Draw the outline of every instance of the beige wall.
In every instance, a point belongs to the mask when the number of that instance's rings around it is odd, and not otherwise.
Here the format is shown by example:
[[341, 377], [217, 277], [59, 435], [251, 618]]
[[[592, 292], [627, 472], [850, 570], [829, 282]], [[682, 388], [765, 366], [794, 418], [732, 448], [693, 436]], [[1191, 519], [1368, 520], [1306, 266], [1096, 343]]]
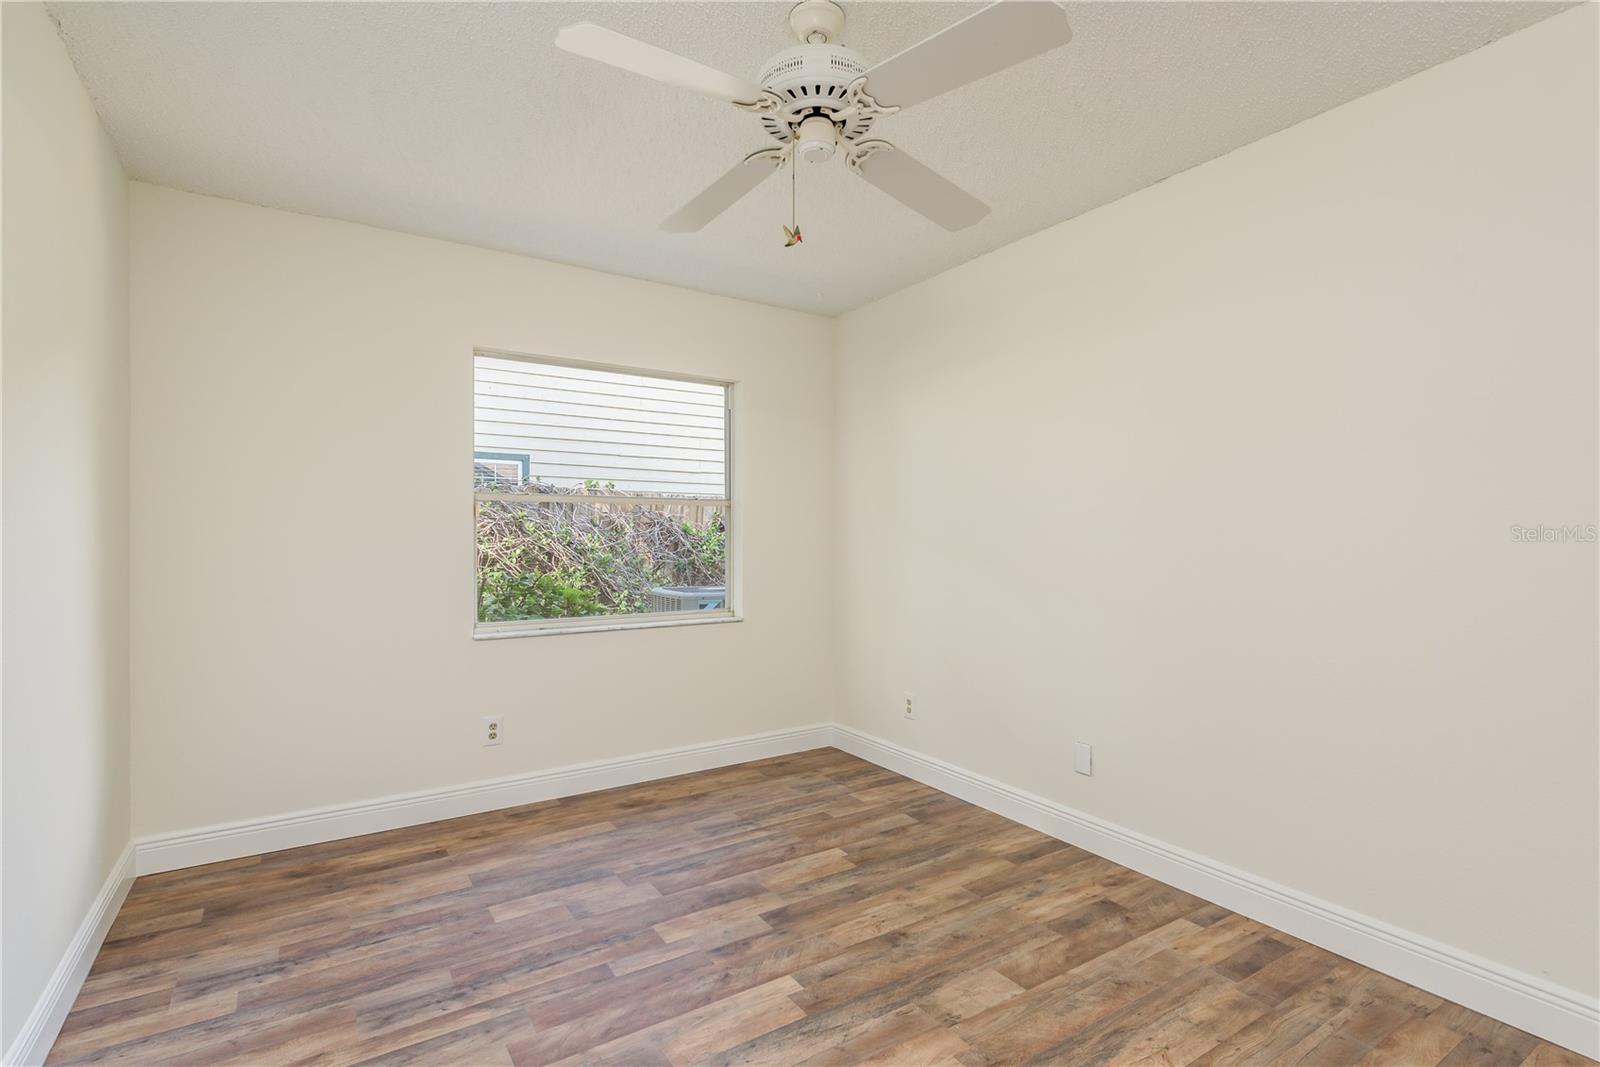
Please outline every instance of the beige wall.
[[41, 4], [7, 3], [0, 6], [3, 78], [3, 296], [0, 377], [0, 515], [4, 593], [0, 635], [0, 737], [4, 843], [0, 1047], [10, 1047], [128, 840], [127, 419], [127, 206], [124, 174]]
[[[1592, 544], [1513, 544], [1511, 525], [1597, 523], [1596, 10], [1589, 4], [843, 317], [836, 368], [841, 714], [852, 725], [1152, 836], [1593, 996], [1597, 980], [1597, 548]], [[1094, 777], [1071, 773], [1072, 741], [1095, 745]], [[918, 721], [899, 714], [905, 690], [918, 696]]]
[[[830, 715], [831, 320], [417, 237], [133, 184], [132, 196], [134, 832], [145, 835], [449, 785], [824, 720]], [[471, 465], [473, 346], [735, 379], [735, 469], [744, 623], [473, 642]], [[349, 457], [370, 457], [390, 473], [371, 485], [340, 481]], [[479, 745], [481, 716], [506, 715], [504, 744]]]

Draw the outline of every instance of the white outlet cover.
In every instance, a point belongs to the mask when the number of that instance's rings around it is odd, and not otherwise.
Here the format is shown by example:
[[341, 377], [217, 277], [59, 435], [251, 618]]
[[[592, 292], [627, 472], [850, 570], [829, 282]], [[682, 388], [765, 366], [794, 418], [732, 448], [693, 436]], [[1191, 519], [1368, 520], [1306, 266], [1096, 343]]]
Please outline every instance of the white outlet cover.
[[910, 720], [916, 720], [915, 695], [909, 692], [904, 694], [903, 705], [903, 714], [905, 719]]
[[1091, 776], [1093, 772], [1092, 759], [1092, 745], [1082, 742], [1075, 742], [1073, 748], [1073, 762], [1074, 770], [1079, 774]]
[[505, 720], [503, 716], [484, 716], [481, 735], [483, 746], [499, 745], [503, 741], [505, 730]]

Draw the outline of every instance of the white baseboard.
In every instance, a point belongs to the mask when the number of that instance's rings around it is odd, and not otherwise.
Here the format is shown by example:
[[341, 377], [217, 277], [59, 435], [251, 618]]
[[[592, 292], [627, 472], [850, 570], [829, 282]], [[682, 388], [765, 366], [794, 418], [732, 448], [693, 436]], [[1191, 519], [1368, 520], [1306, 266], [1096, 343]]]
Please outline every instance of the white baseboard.
[[30, 1067], [43, 1063], [49, 1052], [134, 879], [134, 852], [131, 844], [124, 848], [19, 1033], [5, 1052], [3, 1062], [8, 1067]]
[[550, 800], [833, 745], [832, 724], [818, 724], [502, 778], [269, 817], [139, 838], [134, 841], [137, 874], [145, 875]]
[[835, 745], [845, 751], [1276, 928], [1308, 942], [1592, 1058], [1600, 1059], [1600, 1001], [1244, 872], [849, 727], [834, 726]]

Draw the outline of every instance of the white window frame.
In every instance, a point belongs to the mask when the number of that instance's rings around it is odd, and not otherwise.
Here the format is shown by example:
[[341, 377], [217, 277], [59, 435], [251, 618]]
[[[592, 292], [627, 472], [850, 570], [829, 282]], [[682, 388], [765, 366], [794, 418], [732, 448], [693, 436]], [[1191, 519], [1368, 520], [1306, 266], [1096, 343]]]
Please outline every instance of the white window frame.
[[[720, 387], [724, 392], [724, 498], [627, 496], [601, 497], [582, 495], [510, 493], [473, 487], [470, 521], [472, 639], [491, 640], [568, 633], [584, 633], [742, 622], [736, 583], [740, 546], [735, 504], [734, 409], [735, 381], [654, 369], [478, 348], [473, 351], [473, 375], [476, 382], [476, 358], [481, 356], [536, 364], [659, 378]], [[690, 612], [656, 612], [505, 621], [484, 623], [478, 621], [477, 552], [477, 504], [487, 500], [553, 503], [572, 502], [594, 504], [597, 500], [620, 505], [697, 505], [722, 507], [724, 520], [726, 555], [723, 609]], [[478, 451], [474, 433], [473, 452]]]
[[[519, 486], [525, 485], [529, 479], [525, 479], [522, 472], [525, 468], [525, 464], [514, 459], [498, 458], [489, 459], [483, 457], [475, 450], [473, 458], [474, 467], [481, 465], [487, 466], [497, 464], [508, 466], [515, 466], [516, 470], [514, 485]], [[496, 473], [496, 484], [500, 482], [500, 476]], [[474, 482], [474, 488], [478, 489], [475, 473]]]

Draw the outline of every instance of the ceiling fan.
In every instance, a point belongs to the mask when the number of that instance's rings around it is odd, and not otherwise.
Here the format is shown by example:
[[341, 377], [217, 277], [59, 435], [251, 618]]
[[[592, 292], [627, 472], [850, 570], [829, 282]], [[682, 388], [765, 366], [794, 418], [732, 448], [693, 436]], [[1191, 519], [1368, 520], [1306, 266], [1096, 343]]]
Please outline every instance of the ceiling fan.
[[771, 56], [753, 83], [589, 22], [561, 28], [554, 43], [566, 51], [727, 102], [755, 115], [774, 144], [752, 152], [661, 224], [669, 232], [697, 232], [787, 163], [826, 163], [842, 150], [847, 167], [876, 187], [948, 230], [960, 230], [981, 220], [991, 208], [885, 140], [869, 136], [877, 120], [1067, 43], [1072, 38], [1064, 9], [1053, 0], [1000, 0], [870, 68], [856, 52], [838, 43], [846, 16], [834, 0], [802, 0], [789, 13], [790, 28], [801, 43]]

